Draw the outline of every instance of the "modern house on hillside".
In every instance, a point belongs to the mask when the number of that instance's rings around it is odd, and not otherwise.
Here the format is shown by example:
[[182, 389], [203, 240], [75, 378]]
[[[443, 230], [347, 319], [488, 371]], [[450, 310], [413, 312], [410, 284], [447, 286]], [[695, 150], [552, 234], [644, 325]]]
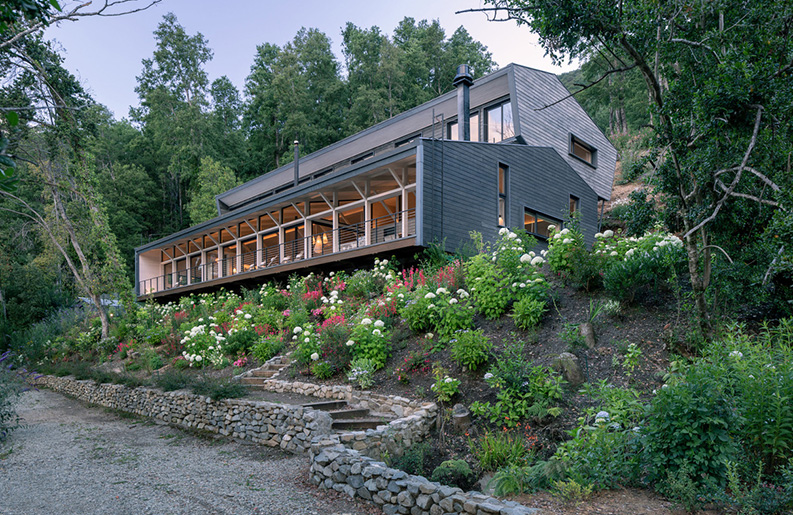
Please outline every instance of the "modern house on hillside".
[[512, 64], [473, 82], [467, 66], [461, 66], [451, 92], [261, 176], [216, 197], [218, 217], [136, 248], [136, 285], [139, 298], [165, 299], [190, 292], [207, 291], [223, 286], [261, 283], [269, 276], [325, 267], [376, 255], [412, 254], [418, 249], [443, 240], [450, 252], [468, 240], [471, 229], [493, 240], [500, 227], [524, 228], [541, 240], [548, 237], [548, 224], [560, 224], [571, 210], [578, 211], [584, 236], [591, 242], [598, 226], [598, 204], [610, 198], [617, 152], [555, 75]]

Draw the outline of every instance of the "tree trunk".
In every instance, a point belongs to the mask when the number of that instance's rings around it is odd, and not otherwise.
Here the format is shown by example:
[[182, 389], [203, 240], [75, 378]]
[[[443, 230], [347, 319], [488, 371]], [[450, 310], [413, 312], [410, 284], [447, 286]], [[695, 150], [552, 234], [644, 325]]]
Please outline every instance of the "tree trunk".
[[[699, 249], [697, 243], [696, 236], [693, 233], [685, 238], [684, 242], [688, 258], [688, 265], [697, 318], [697, 322], [702, 336], [708, 340], [712, 335], [712, 328], [706, 298], [706, 292], [710, 265], [706, 261], [704, 270], [700, 270], [701, 263]], [[691, 229], [690, 222], [685, 221], [686, 232]], [[706, 255], [704, 259], [709, 260], [710, 255], [705, 248]]]

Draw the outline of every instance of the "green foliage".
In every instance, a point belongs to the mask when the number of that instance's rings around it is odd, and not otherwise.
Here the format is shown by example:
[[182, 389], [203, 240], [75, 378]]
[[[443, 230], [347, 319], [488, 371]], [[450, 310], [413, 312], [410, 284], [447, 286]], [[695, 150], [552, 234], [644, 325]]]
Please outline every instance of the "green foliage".
[[532, 493], [547, 488], [549, 484], [547, 472], [547, 462], [539, 461], [534, 464], [525, 466], [513, 465], [501, 468], [495, 473], [491, 483], [493, 486], [495, 495], [500, 497], [525, 493]]
[[226, 337], [224, 352], [230, 355], [236, 355], [250, 353], [253, 347], [258, 338], [258, 336], [254, 330], [249, 328], [245, 328], [236, 330]]
[[284, 347], [283, 336], [280, 334], [274, 334], [262, 337], [252, 348], [252, 355], [261, 363], [263, 363], [280, 353]]
[[436, 363], [433, 367], [433, 374], [435, 381], [431, 386], [431, 390], [436, 393], [436, 397], [441, 403], [450, 401], [459, 391], [460, 380], [450, 377], [447, 370]]
[[546, 310], [546, 305], [545, 301], [536, 299], [530, 296], [525, 296], [516, 302], [513, 306], [513, 312], [511, 315], [517, 327], [524, 331], [529, 330], [539, 325]]
[[448, 460], [443, 462], [433, 470], [431, 477], [431, 481], [454, 487], [460, 488], [464, 491], [470, 490], [477, 478], [466, 461], [457, 459], [459, 460]]
[[413, 475], [420, 475], [424, 476], [428, 475], [426, 470], [434, 451], [428, 442], [423, 442], [412, 445], [406, 449], [402, 455], [394, 458], [390, 464], [393, 467]]
[[505, 467], [514, 466], [525, 466], [528, 460], [533, 456], [533, 452], [525, 443], [520, 433], [514, 433], [507, 431], [488, 433], [476, 440], [469, 440], [469, 447], [471, 452], [478, 461], [481, 468], [486, 471], [495, 471]]
[[551, 226], [550, 235], [548, 242], [548, 250], [547, 257], [549, 266], [552, 271], [559, 274], [570, 273], [573, 269], [573, 254], [578, 255], [582, 248], [584, 250], [584, 241], [582, 233], [575, 227], [560, 228]]
[[357, 384], [363, 390], [370, 388], [374, 383], [373, 376], [378, 367], [377, 363], [370, 359], [363, 357], [353, 359], [350, 365], [350, 369], [347, 375], [348, 380]]
[[532, 417], [540, 421], [549, 416], [555, 417], [561, 414], [561, 408], [556, 405], [563, 395], [562, 387], [565, 381], [548, 368], [540, 366], [533, 367], [522, 356], [522, 344], [516, 341], [506, 343], [504, 352], [498, 356], [496, 362], [485, 375], [485, 379], [491, 387], [498, 388], [497, 399], [495, 403], [476, 401], [471, 406], [471, 411], [476, 415], [488, 419], [491, 423], [508, 427], [516, 427], [520, 421]]
[[319, 379], [323, 380], [332, 377], [335, 372], [333, 365], [327, 361], [315, 361], [311, 366], [311, 371], [313, 375]]
[[25, 390], [25, 374], [14, 365], [14, 356], [11, 351], [7, 351], [0, 354], [0, 445], [4, 442], [11, 432], [19, 427], [19, 417], [16, 412], [15, 405], [20, 395]]
[[412, 292], [406, 294], [407, 300], [403, 308], [400, 309], [400, 315], [406, 319], [411, 330], [417, 333], [421, 333], [426, 332], [432, 329], [438, 324], [440, 317], [440, 310], [435, 309], [435, 293], [425, 286], [419, 286]]
[[648, 200], [646, 191], [642, 189], [635, 190], [629, 194], [630, 201], [625, 215], [626, 227], [626, 232], [628, 236], [638, 237], [649, 231], [653, 226], [656, 220], [656, 216], [655, 203], [653, 199]]
[[466, 264], [466, 275], [471, 285], [470, 290], [477, 309], [488, 319], [492, 320], [500, 317], [505, 312], [510, 301], [510, 297], [505, 294], [510, 279], [500, 274], [496, 265], [482, 253], [471, 258]]
[[245, 386], [238, 382], [220, 379], [206, 378], [202, 378], [195, 381], [192, 386], [193, 392], [198, 395], [208, 396], [215, 401], [224, 399], [245, 397], [247, 391]]
[[389, 334], [385, 328], [385, 323], [380, 320], [373, 320], [369, 318], [363, 318], [360, 323], [353, 328], [350, 335], [352, 354], [355, 359], [365, 358], [375, 364], [377, 369], [384, 367], [389, 351]]
[[450, 341], [451, 347], [451, 357], [457, 364], [466, 369], [473, 371], [488, 360], [492, 346], [491, 342], [482, 330], [466, 330], [456, 332]]
[[714, 367], [704, 364], [689, 369], [685, 381], [659, 390], [650, 406], [646, 428], [643, 432], [646, 438], [646, 458], [649, 469], [649, 480], [653, 482], [664, 479], [667, 472], [676, 477], [679, 471], [689, 468], [691, 479], [700, 487], [704, 478], [708, 478], [723, 486], [726, 482], [725, 461], [737, 459], [739, 446], [730, 433], [740, 427], [741, 419], [735, 408], [734, 402]]
[[626, 303], [631, 303], [639, 297], [659, 290], [677, 278], [676, 267], [682, 263], [683, 255], [682, 247], [672, 245], [668, 245], [648, 251], [640, 250], [627, 253], [625, 259], [615, 262], [608, 267], [604, 275], [604, 286], [609, 295], [616, 299]]
[[552, 482], [552, 495], [557, 498], [566, 503], [572, 503], [578, 505], [591, 495], [593, 490], [593, 485], [589, 484], [582, 484], [571, 478], [566, 480], [557, 480]]
[[193, 383], [193, 377], [179, 370], [168, 370], [153, 377], [153, 381], [156, 386], [167, 392], [172, 391], [187, 389], [191, 387]]

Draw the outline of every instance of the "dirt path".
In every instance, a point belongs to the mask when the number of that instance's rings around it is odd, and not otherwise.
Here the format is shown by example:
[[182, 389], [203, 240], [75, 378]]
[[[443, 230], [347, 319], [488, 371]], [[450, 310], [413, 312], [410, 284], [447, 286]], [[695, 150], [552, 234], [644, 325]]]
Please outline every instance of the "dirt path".
[[91, 407], [48, 390], [26, 392], [18, 408], [26, 426], [15, 432], [0, 450], [0, 514], [179, 514], [183, 513], [297, 515], [367, 514], [382, 513], [379, 509], [330, 492], [320, 491], [306, 483], [308, 460], [272, 449], [198, 437], [180, 430], [136, 418], [127, 418], [100, 408]]

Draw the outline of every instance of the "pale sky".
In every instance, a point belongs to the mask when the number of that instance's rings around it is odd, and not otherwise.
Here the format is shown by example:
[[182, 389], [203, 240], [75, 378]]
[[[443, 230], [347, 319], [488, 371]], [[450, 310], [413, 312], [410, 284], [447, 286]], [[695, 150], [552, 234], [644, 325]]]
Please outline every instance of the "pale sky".
[[[474, 39], [487, 46], [497, 64], [503, 66], [512, 62], [556, 73], [575, 69], [577, 64], [555, 68], [527, 27], [519, 27], [513, 22], [488, 22], [482, 13], [455, 14], [455, 11], [484, 6], [480, 0], [305, 0], [292, 2], [265, 0], [164, 0], [159, 4], [143, 12], [120, 17], [85, 18], [75, 22], [64, 22], [47, 30], [46, 37], [57, 41], [62, 48], [66, 66], [98, 102], [108, 107], [118, 119], [128, 117], [129, 107], [139, 105], [135, 90], [136, 78], [142, 70], [141, 59], [152, 57], [155, 46], [153, 33], [165, 13], [173, 12], [188, 34], [203, 33], [215, 56], [205, 67], [211, 81], [223, 75], [227, 75], [242, 93], [245, 79], [249, 73], [257, 45], [267, 42], [281, 46], [292, 39], [301, 27], [320, 29], [331, 39], [337, 59], [342, 63], [341, 44], [341, 29], [349, 21], [364, 29], [376, 25], [388, 35], [405, 16], [429, 20], [438, 19], [448, 37], [462, 24]], [[64, 9], [77, 5], [73, 2], [65, 4]]]

